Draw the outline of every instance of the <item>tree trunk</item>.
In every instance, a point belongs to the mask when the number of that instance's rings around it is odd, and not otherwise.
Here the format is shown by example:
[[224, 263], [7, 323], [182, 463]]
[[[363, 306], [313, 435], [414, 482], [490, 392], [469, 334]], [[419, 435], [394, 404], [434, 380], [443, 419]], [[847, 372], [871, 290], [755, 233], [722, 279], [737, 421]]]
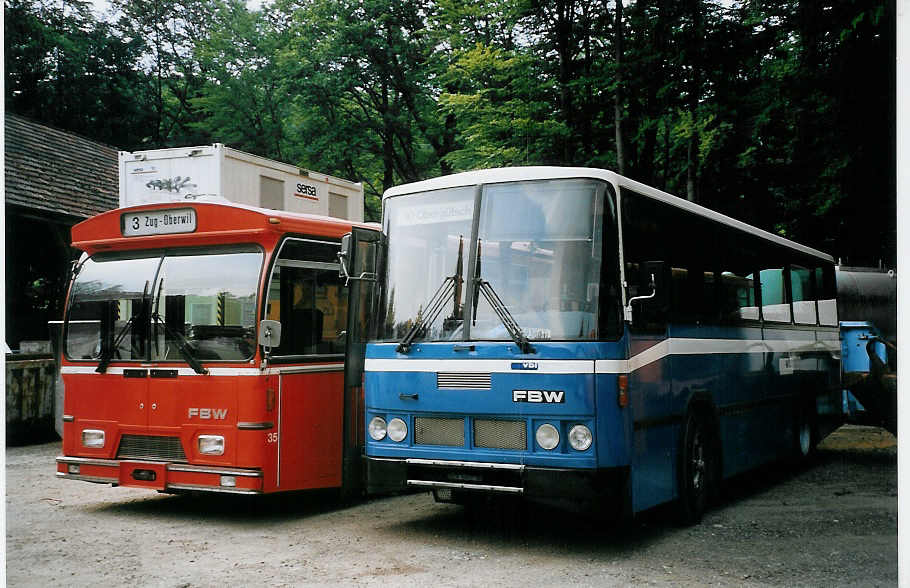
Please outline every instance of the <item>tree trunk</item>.
[[687, 152], [687, 169], [686, 190], [687, 200], [693, 202], [697, 202], [697, 194], [696, 190], [697, 184], [697, 173], [696, 169], [698, 164], [697, 146], [698, 136], [697, 132], [693, 131], [692, 135], [689, 140]]
[[590, 160], [593, 150], [594, 109], [592, 105], [594, 101], [592, 89], [592, 68], [593, 58], [591, 46], [592, 18], [590, 5], [586, 2], [582, 2], [582, 21], [583, 75], [585, 81], [579, 120], [581, 129], [581, 152], [585, 161], [580, 163], [586, 163]]
[[670, 167], [670, 143], [671, 139], [670, 134], [670, 121], [669, 116], [665, 116], [663, 122], [664, 126], [663, 141], [664, 152], [663, 153], [663, 161], [664, 165], [663, 169], [661, 190], [667, 191], [669, 187]]
[[691, 118], [692, 128], [687, 151], [687, 169], [686, 192], [688, 201], [695, 202], [699, 199], [697, 194], [699, 158], [698, 154], [699, 136], [697, 131], [698, 125], [698, 109], [701, 87], [700, 65], [701, 60], [702, 18], [702, 0], [692, 0], [692, 24], [690, 34], [690, 53], [689, 60], [692, 68], [690, 78], [688, 102]]
[[622, 126], [623, 113], [622, 109], [623, 99], [623, 41], [622, 18], [622, 0], [617, 0], [616, 7], [614, 34], [616, 77], [616, 90], [614, 94], [614, 116], [617, 170], [619, 174], [625, 174], [625, 159]]
[[[574, 6], [571, 0], [563, 0], [558, 3], [557, 10], [557, 20], [555, 28], [557, 53], [559, 61], [558, 79], [560, 90], [560, 101], [563, 114], [567, 126], [573, 134], [577, 129], [574, 113], [574, 103], [571, 83], [573, 78], [572, 65], [572, 54], [574, 49], [572, 45], [573, 33]], [[571, 136], [564, 145], [564, 161], [568, 164], [574, 163], [574, 151]]]
[[661, 121], [669, 109], [667, 97], [659, 97], [660, 87], [666, 83], [667, 75], [664, 56], [668, 54], [667, 39], [667, 8], [662, 1], [639, 0], [635, 7], [643, 20], [648, 19], [649, 9], [653, 7], [655, 16], [652, 20], [653, 26], [645, 37], [653, 55], [647, 62], [644, 108], [642, 120], [645, 125], [643, 146], [633, 166], [636, 179], [652, 185], [657, 185], [658, 179], [657, 160], [658, 134]]
[[389, 110], [389, 90], [387, 82], [383, 82], [381, 90], [382, 94], [382, 108], [381, 113], [383, 128], [382, 139], [383, 161], [384, 172], [383, 173], [383, 192], [389, 189], [395, 185], [394, 168], [395, 159], [394, 146], [394, 142], [395, 134]]

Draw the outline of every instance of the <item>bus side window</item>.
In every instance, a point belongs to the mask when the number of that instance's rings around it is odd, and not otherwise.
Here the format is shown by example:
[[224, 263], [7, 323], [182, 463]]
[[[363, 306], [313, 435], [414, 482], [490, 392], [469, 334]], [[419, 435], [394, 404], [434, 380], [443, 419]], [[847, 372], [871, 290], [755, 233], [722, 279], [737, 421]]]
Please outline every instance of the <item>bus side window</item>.
[[787, 298], [784, 277], [784, 271], [781, 267], [773, 269], [764, 269], [760, 271], [762, 313], [764, 320], [775, 322], [790, 322], [791, 318], [789, 301]]
[[339, 245], [294, 239], [289, 239], [283, 246], [269, 285], [266, 317], [271, 320], [279, 320], [282, 324], [281, 344], [273, 353], [275, 357], [288, 356], [339, 354], [344, 353], [344, 342], [340, 335], [346, 329], [348, 291], [339, 275], [334, 256], [338, 249]]
[[799, 324], [816, 325], [815, 289], [813, 282], [813, 274], [812, 270], [797, 266], [791, 266], [790, 271], [790, 276], [793, 306], [793, 313], [795, 322]]
[[711, 271], [700, 271], [701, 279], [698, 283], [701, 289], [699, 315], [701, 322], [705, 324], [717, 324], [719, 315], [717, 311], [718, 307], [718, 302], [717, 285], [715, 281], [715, 272]]
[[713, 278], [713, 272], [708, 272], [696, 267], [686, 269], [673, 267], [671, 277], [672, 284], [670, 305], [672, 320], [685, 323], [713, 324], [717, 322], [716, 291]]
[[670, 295], [670, 306], [671, 320], [675, 322], [695, 322], [697, 319], [697, 301], [698, 303], [697, 291], [693, 286], [691, 277], [692, 273], [688, 269], [676, 267], [672, 267], [671, 272]]
[[730, 271], [723, 271], [721, 275], [721, 299], [722, 319], [726, 322], [736, 322], [740, 320], [759, 320], [759, 312], [755, 297], [754, 279], [752, 274], [742, 276]]
[[819, 324], [830, 326], [838, 326], [838, 318], [836, 296], [836, 290], [833, 266], [828, 266], [815, 268], [815, 283], [817, 290], [817, 300]]

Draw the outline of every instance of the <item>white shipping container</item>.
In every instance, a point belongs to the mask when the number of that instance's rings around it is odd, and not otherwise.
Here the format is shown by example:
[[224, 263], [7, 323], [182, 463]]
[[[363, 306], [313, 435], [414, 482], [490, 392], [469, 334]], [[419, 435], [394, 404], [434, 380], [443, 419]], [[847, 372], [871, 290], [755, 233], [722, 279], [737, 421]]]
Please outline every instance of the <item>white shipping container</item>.
[[264, 208], [331, 216], [358, 222], [363, 222], [364, 206], [362, 184], [307, 170], [247, 153], [217, 143], [209, 146], [173, 148], [119, 153], [119, 203], [121, 208], [143, 204], [195, 200], [214, 201], [223, 200]]

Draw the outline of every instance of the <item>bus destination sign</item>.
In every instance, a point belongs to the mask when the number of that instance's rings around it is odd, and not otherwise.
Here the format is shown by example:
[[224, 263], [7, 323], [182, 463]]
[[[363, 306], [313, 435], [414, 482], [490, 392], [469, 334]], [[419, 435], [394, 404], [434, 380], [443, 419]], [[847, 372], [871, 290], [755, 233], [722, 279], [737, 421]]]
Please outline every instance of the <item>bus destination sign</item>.
[[194, 208], [157, 210], [129, 213], [123, 214], [121, 218], [122, 235], [126, 237], [186, 233], [194, 232], [196, 228], [196, 214]]

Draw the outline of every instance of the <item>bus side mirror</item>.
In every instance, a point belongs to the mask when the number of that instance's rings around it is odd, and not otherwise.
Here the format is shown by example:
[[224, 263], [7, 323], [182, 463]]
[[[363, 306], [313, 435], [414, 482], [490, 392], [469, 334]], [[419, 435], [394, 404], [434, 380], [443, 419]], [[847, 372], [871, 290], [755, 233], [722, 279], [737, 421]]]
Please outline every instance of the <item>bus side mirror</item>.
[[[345, 287], [352, 280], [377, 281], [377, 276], [375, 272], [377, 249], [377, 244], [373, 241], [363, 241], [355, 242], [351, 232], [342, 237], [341, 248], [338, 254], [339, 264], [339, 276], [345, 279]], [[363, 245], [357, 252], [356, 261], [352, 264], [353, 252], [351, 248]], [[375, 271], [366, 271], [370, 269]]]
[[280, 346], [281, 336], [281, 322], [273, 320], [261, 320], [259, 327], [259, 344], [265, 348], [267, 354], [270, 352], [271, 348]]
[[657, 293], [655, 274], [651, 274], [649, 284], [650, 290], [650, 294], [637, 296], [630, 298], [624, 310], [624, 320], [631, 323], [633, 322], [633, 309], [632, 302], [643, 302], [654, 299]]
[[341, 244], [341, 248], [338, 254], [339, 264], [339, 277], [347, 279], [346, 281], [350, 279], [350, 269], [349, 265], [350, 261], [350, 250], [352, 239], [352, 233], [347, 233], [342, 237]]
[[[662, 261], [650, 261], [642, 264], [640, 283], [644, 285], [640, 288], [649, 294], [635, 296], [629, 299], [624, 310], [624, 320], [633, 324], [633, 302], [636, 303], [637, 310], [634, 314], [645, 315], [651, 315], [660, 314], [661, 307], [663, 307], [668, 299], [667, 292], [669, 281], [665, 275], [668, 266]], [[655, 308], [643, 309], [642, 305], [650, 305]]]

